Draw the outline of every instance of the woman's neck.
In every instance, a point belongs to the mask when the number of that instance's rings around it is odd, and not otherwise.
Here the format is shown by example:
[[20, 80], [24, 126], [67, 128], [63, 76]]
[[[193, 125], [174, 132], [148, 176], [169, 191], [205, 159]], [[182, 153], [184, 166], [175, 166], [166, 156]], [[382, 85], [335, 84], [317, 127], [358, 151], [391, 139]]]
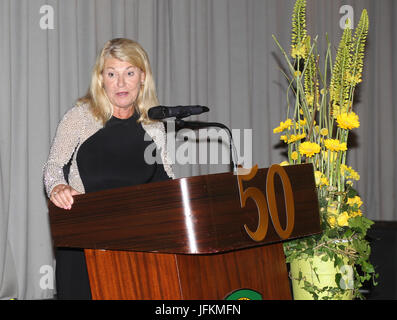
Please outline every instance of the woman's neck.
[[124, 108], [116, 107], [113, 108], [113, 116], [120, 119], [127, 119], [131, 117], [134, 113], [134, 109], [132, 105], [131, 107]]

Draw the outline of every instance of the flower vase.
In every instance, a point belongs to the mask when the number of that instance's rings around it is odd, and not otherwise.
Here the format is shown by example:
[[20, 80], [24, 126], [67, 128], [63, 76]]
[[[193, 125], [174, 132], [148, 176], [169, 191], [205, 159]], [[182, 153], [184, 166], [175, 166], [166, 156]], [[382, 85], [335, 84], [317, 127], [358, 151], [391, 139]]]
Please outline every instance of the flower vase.
[[[337, 300], [351, 300], [353, 297], [353, 274], [352, 267], [348, 264], [346, 259], [344, 259], [345, 264], [340, 268], [334, 266], [333, 260], [323, 261], [321, 256], [314, 256], [307, 259], [295, 259], [290, 264], [290, 274], [292, 282], [293, 300], [313, 300], [314, 297], [308, 290], [304, 289], [304, 282], [307, 281], [312, 286], [316, 287], [314, 290], [319, 300], [324, 300], [328, 299]], [[339, 286], [338, 286], [335, 280], [337, 272], [343, 274], [341, 275]], [[341, 292], [336, 292], [338, 287], [345, 289]], [[327, 287], [331, 290], [320, 291]]]

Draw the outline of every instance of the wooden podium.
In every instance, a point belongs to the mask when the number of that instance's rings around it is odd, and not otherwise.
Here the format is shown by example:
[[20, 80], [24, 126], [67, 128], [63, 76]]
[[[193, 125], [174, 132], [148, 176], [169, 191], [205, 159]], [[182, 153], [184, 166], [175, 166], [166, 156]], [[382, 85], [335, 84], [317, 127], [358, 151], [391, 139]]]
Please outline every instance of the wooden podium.
[[[286, 265], [282, 247], [282, 241], [321, 232], [318, 205], [312, 164], [282, 167], [273, 165], [270, 169], [260, 169], [245, 176], [226, 173], [185, 178], [103, 191], [76, 196], [72, 210], [66, 211], [49, 203], [49, 213], [54, 247], [84, 248], [93, 299], [151, 299], [218, 300], [223, 299], [235, 290], [246, 288], [254, 290], [261, 294], [263, 299], [291, 299], [291, 295]], [[292, 203], [288, 203], [288, 185], [280, 173], [285, 172], [293, 194]], [[259, 234], [264, 238], [253, 240], [252, 233]]]

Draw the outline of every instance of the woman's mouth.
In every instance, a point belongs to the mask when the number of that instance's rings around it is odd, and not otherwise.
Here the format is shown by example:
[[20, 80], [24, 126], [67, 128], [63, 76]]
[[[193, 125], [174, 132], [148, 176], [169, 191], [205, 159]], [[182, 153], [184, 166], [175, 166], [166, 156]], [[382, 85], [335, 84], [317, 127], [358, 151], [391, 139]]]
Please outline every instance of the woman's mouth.
[[119, 92], [117, 93], [116, 94], [116, 95], [121, 97], [129, 95], [128, 94], [128, 92]]

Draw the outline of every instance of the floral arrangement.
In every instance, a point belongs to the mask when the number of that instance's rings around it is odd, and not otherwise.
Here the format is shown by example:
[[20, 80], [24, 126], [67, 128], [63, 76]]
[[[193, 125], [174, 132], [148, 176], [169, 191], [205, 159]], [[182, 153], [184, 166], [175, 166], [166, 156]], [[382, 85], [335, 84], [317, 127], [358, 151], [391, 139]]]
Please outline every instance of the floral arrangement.
[[[284, 247], [287, 263], [297, 258], [306, 259], [315, 255], [320, 256], [323, 261], [333, 260], [335, 266], [341, 267], [347, 260], [354, 270], [354, 283], [350, 288], [332, 287], [319, 288], [303, 279], [305, 288], [316, 298], [321, 291], [328, 291], [330, 298], [334, 298], [348, 290], [353, 290], [353, 297], [364, 298], [359, 289], [365, 281], [376, 278], [375, 270], [369, 260], [370, 246], [366, 238], [367, 231], [374, 222], [363, 216], [362, 207], [363, 203], [353, 186], [360, 178], [359, 173], [347, 165], [348, 139], [350, 131], [360, 126], [359, 117], [354, 111], [353, 105], [356, 87], [362, 80], [364, 53], [369, 24], [367, 11], [363, 10], [358, 24], [355, 30], [352, 29], [348, 20], [337, 50], [335, 61], [332, 61], [331, 46], [327, 38], [328, 45], [322, 67], [318, 52], [317, 37], [312, 41], [306, 30], [306, 0], [297, 0], [294, 7], [292, 22], [291, 50], [288, 54], [273, 35], [273, 38], [284, 56], [288, 67], [288, 72], [284, 74], [289, 84], [287, 92], [287, 116], [273, 132], [280, 135], [280, 139], [285, 143], [288, 150], [288, 161], [284, 161], [282, 165], [309, 163], [313, 164], [320, 209], [321, 224], [323, 230], [322, 234], [286, 242]], [[335, 280], [337, 284], [343, 275], [337, 272]], [[290, 104], [290, 94], [294, 97], [294, 104]]]

